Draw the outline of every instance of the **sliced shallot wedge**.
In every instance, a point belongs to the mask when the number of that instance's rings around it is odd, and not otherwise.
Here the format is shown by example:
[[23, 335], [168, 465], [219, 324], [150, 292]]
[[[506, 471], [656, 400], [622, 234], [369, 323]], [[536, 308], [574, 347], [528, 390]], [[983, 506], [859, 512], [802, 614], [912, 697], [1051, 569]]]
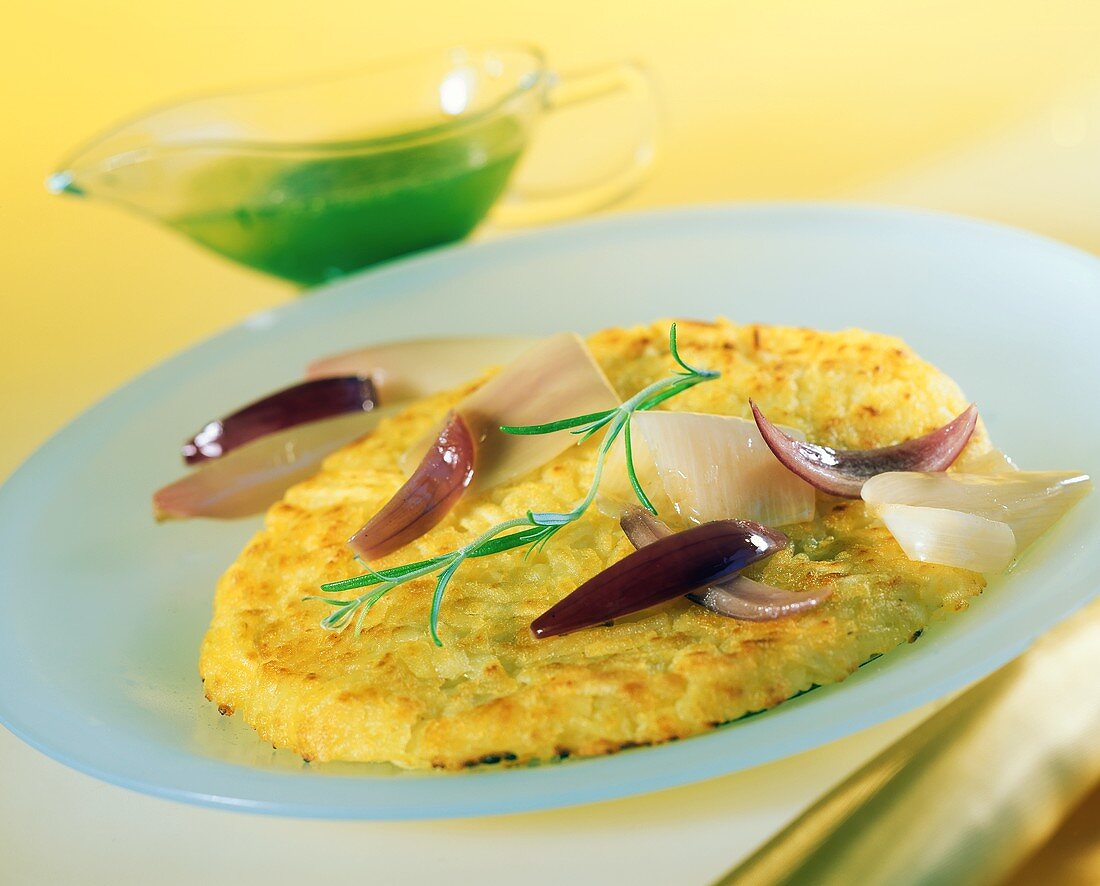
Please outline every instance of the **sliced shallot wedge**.
[[[564, 333], [541, 340], [454, 407], [444, 430], [417, 444], [406, 456], [409, 461], [415, 452], [418, 461], [409, 481], [349, 543], [358, 555], [368, 560], [408, 543], [438, 523], [458, 501], [467, 485], [487, 489], [532, 471], [579, 441], [577, 436], [565, 431], [534, 436], [513, 436], [499, 431], [500, 426], [540, 424], [567, 417], [614, 409], [621, 402], [581, 338], [574, 333]], [[457, 419], [461, 421], [462, 450], [450, 451], [440, 442]], [[470, 473], [466, 473], [468, 449]], [[476, 449], [476, 468], [472, 457]]]
[[[780, 589], [738, 575], [687, 594], [688, 599], [719, 615], [741, 620], [756, 621], [772, 620], [814, 609], [831, 596], [832, 588], [825, 588], [804, 593]], [[644, 509], [633, 507], [623, 512], [619, 523], [628, 538], [637, 550], [673, 533], [669, 527]]]
[[[472, 485], [479, 490], [485, 490], [528, 473], [544, 464], [578, 442], [579, 437], [566, 430], [534, 436], [505, 434], [498, 429], [503, 425], [516, 426], [543, 424], [565, 418], [608, 410], [620, 406], [620, 399], [581, 338], [573, 333], [561, 333], [538, 342], [459, 403], [453, 410], [465, 418], [478, 446], [478, 469]], [[428, 438], [419, 442], [406, 456], [409, 464], [415, 464], [432, 441]]]
[[391, 403], [401, 399], [416, 399], [449, 389], [475, 377], [489, 367], [509, 363], [533, 345], [534, 339], [523, 337], [470, 337], [419, 339], [378, 344], [321, 358], [311, 363], [305, 372], [308, 379], [346, 375], [355, 375], [371, 378], [383, 402]]
[[271, 433], [349, 413], [368, 412], [377, 405], [377, 395], [370, 379], [353, 375], [346, 375], [301, 382], [268, 395], [220, 419], [208, 422], [201, 431], [183, 445], [182, 452], [186, 464], [194, 464], [221, 457], [239, 447]]
[[945, 471], [959, 455], [974, 431], [978, 416], [977, 407], [973, 404], [949, 423], [929, 433], [893, 446], [868, 450], [841, 450], [797, 440], [769, 421], [754, 402], [750, 402], [755, 420], [766, 443], [782, 463], [792, 472], [823, 492], [844, 498], [858, 498], [863, 485], [870, 477], [889, 471]]
[[199, 466], [175, 482], [157, 491], [153, 497], [153, 508], [157, 521], [197, 517], [234, 518], [258, 514], [280, 499], [290, 486], [314, 474], [324, 458], [338, 449], [372, 431], [383, 417], [394, 414], [401, 407], [383, 407], [366, 413], [360, 412], [298, 426], [268, 435]]
[[[732, 514], [770, 526], [781, 526], [807, 521], [814, 517], [816, 498], [814, 488], [784, 467], [765, 444], [755, 423], [738, 417], [683, 412], [641, 412], [632, 417], [632, 459], [638, 479], [660, 515], [672, 511], [682, 519], [695, 524], [725, 518]], [[626, 507], [638, 502], [626, 469], [624, 445], [618, 444], [608, 462], [600, 492], [600, 508], [615, 518]]]
[[587, 581], [532, 622], [531, 630], [540, 639], [572, 632], [651, 607], [720, 581], [782, 548], [787, 542], [787, 536], [759, 524], [746, 521], [725, 520], [706, 523], [658, 540], [634, 552]]
[[359, 557], [368, 562], [393, 552], [424, 534], [441, 521], [461, 496], [474, 476], [476, 452], [475, 442], [465, 421], [460, 415], [452, 414], [437, 438], [412, 475], [384, 507], [349, 540], [348, 544]]

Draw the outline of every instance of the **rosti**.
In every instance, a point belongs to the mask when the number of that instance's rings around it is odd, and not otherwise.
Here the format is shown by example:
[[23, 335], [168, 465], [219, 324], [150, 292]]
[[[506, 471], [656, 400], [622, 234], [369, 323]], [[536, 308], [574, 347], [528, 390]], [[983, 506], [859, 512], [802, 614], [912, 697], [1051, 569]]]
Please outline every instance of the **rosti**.
[[[290, 489], [218, 585], [212, 622], [203, 645], [200, 667], [207, 696], [225, 712], [237, 711], [264, 739], [315, 760], [388, 761], [405, 768], [449, 767], [597, 754], [691, 736], [751, 712], [767, 709], [808, 688], [841, 681], [867, 660], [915, 638], [938, 613], [963, 610], [985, 584], [978, 573], [908, 560], [884, 527], [865, 514], [863, 502], [820, 498], [814, 522], [785, 528], [793, 545], [746, 574], [788, 589], [833, 588], [834, 593], [819, 609], [773, 622], [744, 622], [721, 617], [683, 600], [563, 637], [535, 641], [528, 628], [533, 619], [590, 577], [633, 550], [614, 521], [593, 509], [527, 561], [520, 550], [467, 562], [450, 585], [441, 616], [442, 649], [427, 636], [431, 577], [395, 589], [370, 612], [362, 633], [326, 631], [318, 624], [329, 608], [305, 598], [321, 584], [359, 573], [345, 540], [384, 504], [404, 480], [400, 454], [440, 422], [449, 407], [473, 385], [461, 389], [421, 401], [328, 459], [319, 475]], [[874, 448], [917, 436], [947, 422], [967, 405], [957, 385], [895, 338], [855, 330], [833, 333], [793, 328], [679, 321], [681, 353], [692, 364], [721, 371], [723, 376], [666, 403], [668, 408], [748, 417], [750, 396], [772, 420], [800, 429], [813, 441], [841, 448]], [[455, 548], [495, 523], [529, 510], [566, 510], [584, 495], [590, 481], [596, 447], [591, 443], [570, 450], [525, 478], [481, 494], [468, 494], [437, 528], [381, 562], [383, 566], [418, 560]], [[590, 349], [622, 396], [668, 375], [667, 320], [648, 327], [608, 330], [590, 337]], [[980, 424], [963, 457], [990, 449]]]

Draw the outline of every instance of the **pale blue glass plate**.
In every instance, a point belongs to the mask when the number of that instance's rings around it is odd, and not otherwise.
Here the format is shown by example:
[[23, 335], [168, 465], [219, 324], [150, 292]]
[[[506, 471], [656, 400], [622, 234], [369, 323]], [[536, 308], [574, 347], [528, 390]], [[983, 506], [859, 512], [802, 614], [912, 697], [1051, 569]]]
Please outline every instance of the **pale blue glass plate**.
[[670, 316], [733, 319], [836, 329], [854, 325], [899, 335], [961, 382], [978, 404], [995, 437], [1024, 467], [1100, 470], [1100, 263], [1086, 254], [1019, 231], [950, 217], [864, 208], [781, 205], [699, 209], [613, 218], [477, 245], [443, 250], [358, 276], [244, 323], [158, 366], [88, 411], [41, 448], [0, 490], [0, 721], [32, 745], [76, 769], [136, 790], [202, 804], [284, 815], [388, 819], [463, 816], [541, 809], [651, 791], [749, 767], [839, 738], [960, 688], [1020, 654], [1036, 636], [1092, 597], [1098, 586], [1100, 495], [1092, 496], [967, 612], [931, 628], [923, 638], [867, 665], [845, 683], [811, 692], [767, 712], [686, 741], [602, 758], [513, 770], [408, 774], [380, 766], [312, 765], [263, 744], [237, 717], [223, 718], [203, 698], [195, 664], [215, 581], [260, 521], [155, 525], [150, 517], [149, 492], [180, 472], [178, 443], [205, 420], [294, 379], [311, 358], [364, 342], [430, 334], [583, 331]]

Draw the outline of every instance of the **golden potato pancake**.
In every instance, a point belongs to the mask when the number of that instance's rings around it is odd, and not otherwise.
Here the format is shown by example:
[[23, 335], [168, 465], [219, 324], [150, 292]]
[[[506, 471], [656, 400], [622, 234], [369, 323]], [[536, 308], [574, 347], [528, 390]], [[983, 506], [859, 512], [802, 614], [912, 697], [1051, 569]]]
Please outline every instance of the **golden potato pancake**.
[[[842, 680], [865, 661], [915, 637], [939, 613], [963, 610], [985, 584], [977, 573], [910, 561], [884, 527], [865, 513], [863, 502], [821, 498], [814, 521], [786, 528], [793, 545], [746, 574], [790, 590], [832, 587], [834, 594], [815, 611], [771, 622], [746, 622], [720, 617], [684, 599], [569, 636], [535, 641], [528, 628], [532, 620], [589, 578], [633, 550], [617, 524], [594, 508], [526, 562], [522, 549], [466, 562], [448, 588], [439, 625], [444, 648], [433, 646], [427, 628], [434, 580], [424, 577], [394, 590], [369, 612], [362, 633], [326, 631], [319, 624], [330, 607], [304, 599], [322, 584], [361, 572], [344, 543], [402, 485], [401, 453], [439, 423], [450, 406], [475, 385], [418, 402], [367, 437], [328, 458], [318, 476], [291, 488], [219, 583], [200, 665], [207, 696], [225, 712], [237, 711], [267, 741], [315, 760], [388, 761], [402, 767], [455, 769], [480, 763], [543, 760], [570, 755], [593, 755], [695, 735], [754, 711], [770, 708], [804, 690]], [[915, 437], [947, 422], [968, 405], [957, 385], [895, 338], [856, 330], [832, 333], [793, 328], [679, 321], [680, 350], [688, 362], [723, 374], [667, 402], [665, 408], [749, 417], [750, 396], [774, 422], [800, 429], [814, 442], [842, 448], [875, 448]], [[536, 511], [565, 511], [585, 495], [592, 475], [596, 440], [570, 450], [526, 477], [481, 494], [468, 494], [436, 529], [374, 566], [395, 566], [452, 550], [499, 521]], [[590, 337], [591, 350], [623, 398], [671, 373], [667, 320], [647, 327], [608, 330]], [[966, 452], [986, 452], [990, 444], [980, 425]]]

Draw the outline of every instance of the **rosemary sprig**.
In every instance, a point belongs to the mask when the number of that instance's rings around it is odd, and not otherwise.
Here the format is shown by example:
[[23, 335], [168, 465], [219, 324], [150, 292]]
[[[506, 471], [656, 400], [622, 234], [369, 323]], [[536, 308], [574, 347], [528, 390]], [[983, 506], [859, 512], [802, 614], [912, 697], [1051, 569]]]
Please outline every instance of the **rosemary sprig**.
[[320, 624], [327, 629], [342, 630], [355, 618], [356, 632], [360, 631], [365, 617], [376, 603], [394, 588], [420, 577], [438, 574], [430, 615], [430, 633], [435, 646], [443, 646], [438, 634], [439, 612], [447, 586], [461, 565], [468, 559], [495, 555], [515, 548], [527, 547], [526, 557], [539, 551], [565, 526], [579, 519], [595, 501], [606, 460], [616, 440], [623, 434], [626, 467], [632, 488], [643, 506], [656, 515], [656, 510], [640, 484], [634, 467], [630, 430], [631, 419], [636, 412], [648, 410], [698, 384], [718, 378], [719, 372], [694, 368], [683, 360], [678, 351], [676, 325], [671, 324], [668, 349], [679, 369], [670, 376], [648, 386], [616, 408], [538, 425], [499, 427], [502, 432], [517, 435], [536, 435], [568, 430], [586, 440], [603, 429], [591, 484], [586, 496], [567, 512], [534, 512], [497, 524], [467, 544], [451, 552], [417, 562], [375, 571], [368, 566], [363, 575], [321, 585], [324, 594], [341, 594], [352, 590], [367, 589], [360, 595], [344, 600], [323, 596], [306, 597], [323, 602], [335, 608]]

